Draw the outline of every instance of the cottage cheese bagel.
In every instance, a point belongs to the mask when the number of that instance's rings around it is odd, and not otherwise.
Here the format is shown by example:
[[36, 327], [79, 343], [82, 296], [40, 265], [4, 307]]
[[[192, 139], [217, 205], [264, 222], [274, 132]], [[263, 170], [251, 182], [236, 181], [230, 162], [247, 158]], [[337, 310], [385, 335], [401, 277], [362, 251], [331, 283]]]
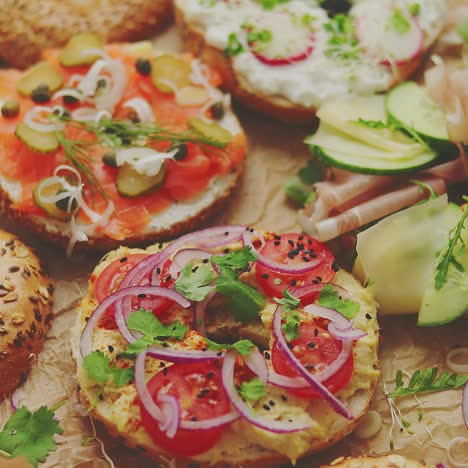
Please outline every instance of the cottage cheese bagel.
[[73, 248], [106, 250], [122, 244], [135, 245], [169, 239], [200, 226], [224, 206], [235, 187], [241, 173], [246, 149], [245, 135], [231, 109], [229, 96], [219, 91], [220, 75], [190, 56], [156, 55], [149, 43], [104, 45], [100, 36], [84, 34], [73, 37], [62, 50], [53, 49], [44, 52], [43, 61], [23, 72], [11, 69], [0, 70], [0, 200], [4, 210], [13, 218], [46, 240], [67, 247], [69, 254]]
[[[152, 246], [145, 250], [122, 247], [106, 255], [91, 276], [87, 296], [82, 300], [72, 342], [73, 354], [78, 366], [78, 379], [81, 400], [92, 416], [102, 422], [111, 433], [155, 460], [162, 455], [177, 458], [180, 463], [193, 461], [204, 464], [229, 464], [292, 462], [337, 442], [351, 432], [368, 408], [379, 373], [377, 352], [379, 331], [376, 319], [376, 305], [369, 293], [349, 274], [339, 269], [333, 262], [333, 256], [325, 246], [307, 236], [292, 234], [277, 236], [267, 232], [264, 236], [265, 245], [259, 249], [257, 260], [245, 271], [253, 257], [244, 257], [250, 249], [241, 246], [240, 237], [245, 227], [223, 226], [190, 234], [164, 246]], [[279, 282], [298, 296], [305, 289], [316, 291], [304, 301], [311, 304], [319, 290], [338, 288], [340, 298], [354, 309], [354, 333], [361, 337], [352, 343], [351, 358], [344, 355], [346, 344], [340, 349], [325, 322], [310, 320], [297, 299], [275, 299], [296, 304], [295, 312], [285, 312], [283, 330], [292, 326], [285, 334], [293, 351], [308, 366], [307, 376], [316, 367], [320, 374], [327, 362], [336, 359], [346, 363], [324, 384], [336, 394], [334, 408], [304, 383], [301, 389], [284, 388], [272, 383], [275, 379], [297, 376], [280, 350], [277, 339], [279, 306], [272, 298]], [[117, 305], [105, 308], [116, 294], [127, 294], [134, 274], [150, 275], [148, 264], [160, 277], [167, 294], [181, 292], [198, 300], [189, 301], [196, 311], [195, 326], [192, 310], [170, 302], [154, 303], [149, 295], [142, 294], [132, 300], [132, 310], [126, 323], [133, 328], [137, 317], [150, 321], [140, 331], [160, 335], [161, 340], [148, 350], [155, 358], [140, 349], [136, 362], [128, 357], [139, 347], [138, 343], [128, 346], [119, 329], [116, 320]], [[144, 387], [156, 396], [158, 384], [169, 392], [176, 392], [182, 412], [182, 424], [207, 424], [217, 417], [230, 418], [227, 423], [213, 429], [179, 429], [171, 437], [158, 429], [159, 425], [149, 416]], [[271, 258], [278, 247], [282, 259], [280, 263], [304, 269], [306, 256], [314, 266], [303, 275], [277, 273], [259, 264], [260, 259]], [[190, 289], [206, 274], [216, 285], [217, 297], [205, 296], [212, 290]], [[264, 384], [241, 363], [244, 358], [248, 368], [256, 367], [250, 360], [254, 355], [259, 368], [268, 369], [268, 384]], [[104, 361], [111, 371], [120, 374], [116, 380], [101, 378], [95, 372], [99, 365], [95, 360]], [[166, 331], [149, 331], [154, 314], [166, 325]], [[236, 388], [230, 380], [228, 365], [235, 366]], [[257, 385], [257, 396], [245, 396], [249, 385]], [[210, 262], [217, 262], [219, 277], [211, 276]], [[303, 253], [294, 259], [285, 255], [298, 248]], [[232, 393], [239, 391], [250, 404], [235, 399]], [[164, 340], [161, 334], [175, 333], [179, 338]], [[344, 409], [352, 414], [344, 417], [336, 413]], [[321, 291], [319, 302], [324, 304], [326, 293]], [[313, 262], [314, 254], [319, 258], [317, 266]], [[327, 287], [319, 281], [333, 281]], [[335, 349], [333, 357], [327, 353]]]
[[58, 0], [41, 0], [40, 4], [26, 0], [7, 0], [2, 3], [2, 14], [0, 18], [0, 59], [18, 68], [24, 68], [38, 61], [43, 49], [62, 46], [75, 34], [92, 31], [98, 33], [108, 41], [135, 41], [151, 37], [159, 30], [169, 23], [172, 17], [172, 6], [170, 0], [131, 0], [123, 2], [108, 0], [70, 0], [65, 2]]
[[323, 465], [322, 468], [378, 468], [434, 468], [434, 465], [426, 465], [414, 460], [409, 459], [400, 455], [392, 454], [386, 456], [376, 457], [369, 457], [347, 458], [342, 457], [337, 459], [328, 465]]
[[317, 108], [329, 98], [351, 93], [368, 94], [385, 91], [397, 83], [411, 76], [424, 60], [425, 53], [434, 42], [444, 26], [445, 4], [443, 0], [424, 0], [416, 3], [408, 0], [399, 3], [397, 8], [391, 0], [368, 0], [354, 1], [349, 13], [342, 13], [330, 18], [318, 2], [295, 0], [284, 2], [263, 2], [252, 0], [236, 0], [213, 2], [194, 0], [175, 0], [176, 19], [187, 49], [221, 71], [226, 89], [245, 105], [287, 122], [306, 123], [310, 122]]
[[0, 230], [0, 368], [0, 399], [8, 396], [16, 387], [24, 382], [28, 372], [43, 344], [52, 318], [52, 302], [53, 284], [44, 272], [36, 255], [16, 237], [6, 231]]

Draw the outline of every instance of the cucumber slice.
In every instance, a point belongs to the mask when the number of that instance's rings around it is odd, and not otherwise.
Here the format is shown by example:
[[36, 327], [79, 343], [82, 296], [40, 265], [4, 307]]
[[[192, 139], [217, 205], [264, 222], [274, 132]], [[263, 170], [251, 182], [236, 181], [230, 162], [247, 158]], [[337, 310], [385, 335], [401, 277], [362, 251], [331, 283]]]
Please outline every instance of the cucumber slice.
[[453, 209], [448, 208], [446, 194], [437, 198], [401, 211], [386, 218], [370, 228], [358, 234], [356, 248], [359, 260], [355, 268], [356, 273], [364, 272], [365, 277], [371, 284], [370, 289], [373, 293], [383, 313], [390, 314], [404, 314], [415, 313], [419, 310], [425, 291], [433, 279], [433, 270], [435, 266], [437, 253], [443, 246], [446, 241], [449, 229], [457, 222]]
[[[63, 221], [68, 221], [71, 217], [73, 213], [65, 211], [61, 209], [54, 203], [50, 203], [44, 202], [42, 198], [39, 195], [39, 188], [41, 184], [45, 179], [42, 179], [38, 185], [34, 188], [32, 193], [34, 202], [38, 207], [42, 209], [50, 216], [55, 219]], [[54, 183], [45, 187], [41, 189], [42, 196], [46, 197], [50, 197], [58, 194], [63, 187], [62, 187], [60, 183]]]
[[59, 147], [59, 142], [54, 132], [40, 132], [31, 128], [27, 125], [23, 123], [19, 123], [16, 128], [15, 133], [16, 136], [31, 149], [38, 152], [45, 153], [51, 152], [55, 150]]
[[450, 157], [458, 154], [458, 150], [454, 144], [450, 142], [447, 127], [446, 115], [444, 111], [428, 94], [425, 89], [414, 82], [405, 82], [396, 87], [387, 94], [385, 104], [388, 115], [390, 120], [402, 125], [413, 130], [432, 147], [443, 156]]
[[436, 154], [420, 146], [420, 152], [411, 157], [406, 157], [400, 153], [387, 151], [382, 150], [353, 139], [342, 133], [331, 128], [324, 124], [321, 124], [318, 131], [312, 136], [306, 139], [312, 151], [321, 159], [329, 165], [342, 168], [353, 172], [373, 174], [401, 174], [410, 172], [430, 166], [437, 156]]
[[87, 54], [86, 51], [90, 49], [94, 49], [103, 50], [104, 44], [103, 39], [98, 34], [92, 33], [81, 33], [72, 37], [61, 51], [59, 55], [60, 64], [66, 67], [70, 67], [84, 65], [92, 65], [100, 56], [96, 54]]
[[[449, 266], [447, 277], [447, 282], [438, 290], [435, 289], [433, 279], [424, 293], [418, 318], [418, 325], [423, 326], [434, 326], [449, 323], [461, 316], [468, 311], [468, 248], [465, 247], [461, 254], [457, 257], [457, 261], [465, 268], [463, 272], [458, 270], [452, 265]], [[465, 227], [461, 234], [466, 246], [468, 246], [468, 222], [465, 220]], [[458, 221], [462, 213], [458, 207]], [[435, 271], [433, 270], [432, 280], [435, 276]], [[448, 234], [446, 240], [448, 239]]]
[[215, 141], [223, 144], [227, 144], [231, 141], [233, 137], [231, 133], [226, 129], [221, 126], [215, 122], [209, 123], [202, 119], [198, 118], [191, 118], [188, 122], [189, 127], [201, 134]]
[[387, 123], [387, 117], [385, 109], [385, 97], [381, 95], [373, 96], [351, 96], [328, 102], [318, 110], [317, 115], [320, 119], [322, 124], [325, 123], [350, 137], [361, 141], [376, 148], [386, 151], [398, 152], [403, 156], [412, 156], [417, 153], [421, 152], [421, 145], [401, 132], [387, 128], [370, 128], [358, 122], [360, 118], [361, 120]]
[[165, 176], [165, 170], [163, 166], [156, 176], [150, 176], [139, 173], [129, 164], [124, 164], [119, 168], [116, 181], [118, 192], [125, 197], [131, 198], [146, 194], [158, 188], [163, 183]]
[[38, 86], [43, 85], [48, 86], [50, 93], [60, 88], [63, 83], [63, 79], [59, 72], [49, 64], [45, 62], [39, 62], [29, 68], [18, 82], [17, 85], [17, 90], [19, 94], [29, 97]]

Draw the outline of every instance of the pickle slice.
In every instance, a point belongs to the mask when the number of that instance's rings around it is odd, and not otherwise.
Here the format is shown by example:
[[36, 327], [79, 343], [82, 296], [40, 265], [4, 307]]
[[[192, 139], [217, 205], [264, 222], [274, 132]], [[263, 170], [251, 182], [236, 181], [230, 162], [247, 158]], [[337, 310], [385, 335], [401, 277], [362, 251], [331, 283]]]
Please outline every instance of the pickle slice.
[[164, 180], [165, 176], [165, 170], [163, 166], [157, 175], [153, 176], [149, 176], [139, 173], [129, 164], [124, 164], [119, 168], [116, 181], [117, 189], [120, 195], [130, 198], [146, 194], [160, 187]]
[[63, 83], [63, 79], [59, 72], [49, 64], [45, 62], [39, 62], [29, 68], [18, 82], [17, 85], [17, 90], [19, 94], [29, 97], [36, 88], [41, 85], [48, 87], [50, 92], [52, 92], [60, 88]]
[[59, 55], [59, 60], [62, 65], [66, 67], [70, 67], [82, 65], [91, 65], [101, 56], [94, 54], [83, 54], [88, 49], [96, 49], [103, 50], [104, 44], [103, 40], [97, 33], [82, 33], [73, 36], [61, 51]]
[[199, 106], [204, 103], [208, 99], [208, 95], [207, 91], [203, 88], [198, 87], [194, 86], [187, 86], [180, 89], [176, 97], [176, 103], [183, 107], [194, 107]]
[[[71, 217], [73, 213], [62, 210], [53, 202], [47, 203], [40, 199], [39, 194], [39, 188], [42, 182], [43, 182], [47, 179], [42, 179], [39, 183], [33, 190], [33, 199], [35, 204], [40, 208], [46, 212], [50, 217], [63, 221], [68, 221]], [[61, 184], [57, 182], [53, 184], [48, 185], [41, 189], [41, 195], [44, 197], [50, 197], [58, 194], [62, 188]]]
[[175, 57], [171, 55], [162, 55], [154, 58], [152, 61], [151, 76], [153, 84], [163, 93], [170, 94], [174, 92], [173, 88], [169, 85], [164, 82], [166, 81], [172, 83], [176, 89], [180, 89], [191, 84], [190, 76], [192, 71], [190, 64], [186, 61], [180, 58]]
[[221, 126], [215, 122], [210, 123], [200, 118], [191, 118], [188, 122], [189, 127], [200, 133], [205, 136], [215, 141], [220, 143], [227, 144], [232, 140], [233, 136], [229, 131]]
[[15, 135], [32, 150], [43, 153], [47, 153], [56, 150], [59, 146], [59, 142], [54, 132], [40, 132], [33, 129], [24, 123], [19, 123], [16, 128]]

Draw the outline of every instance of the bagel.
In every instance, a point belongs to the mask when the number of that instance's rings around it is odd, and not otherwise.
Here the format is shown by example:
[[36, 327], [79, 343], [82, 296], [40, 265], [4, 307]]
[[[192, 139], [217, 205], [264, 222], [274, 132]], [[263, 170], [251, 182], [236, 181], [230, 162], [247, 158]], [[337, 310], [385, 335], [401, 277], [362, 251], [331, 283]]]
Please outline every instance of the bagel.
[[17, 68], [24, 68], [38, 61], [44, 49], [63, 46], [74, 34], [93, 31], [98, 33], [110, 42], [137, 41], [151, 37], [169, 23], [172, 17], [172, 5], [170, 0], [133, 0], [122, 2], [107, 0], [75, 0], [64, 2], [57, 0], [42, 0], [40, 6], [27, 0], [7, 0], [2, 3], [2, 14], [0, 18], [0, 59]]
[[[189, 56], [155, 55], [150, 43], [106, 45], [94, 59], [94, 64], [76, 65], [76, 47], [91, 50], [101, 40], [97, 35], [87, 34], [74, 37], [62, 51], [54, 49], [43, 52], [43, 61], [23, 72], [10, 69], [0, 70], [0, 107], [5, 110], [0, 115], [0, 204], [7, 214], [43, 239], [71, 250], [108, 250], [122, 244], [134, 246], [169, 239], [199, 227], [224, 207], [234, 190], [241, 174], [246, 150], [245, 135], [230, 106], [229, 97], [218, 90], [220, 75]], [[30, 80], [48, 80], [51, 93], [39, 97], [32, 95]], [[47, 118], [56, 106], [63, 115], [57, 127], [47, 126]], [[15, 116], [7, 113], [12, 102], [20, 105]], [[104, 97], [99, 92], [97, 82], [108, 82]], [[83, 92], [89, 93], [90, 79], [97, 90], [85, 98]], [[60, 142], [48, 128], [60, 128]], [[105, 67], [97, 77], [92, 74], [95, 66]], [[58, 208], [57, 189], [62, 193], [62, 208]], [[52, 146], [43, 147], [43, 138], [52, 140]], [[66, 185], [71, 198], [63, 194]], [[52, 203], [49, 190], [57, 201]], [[60, 95], [70, 91], [74, 96]], [[63, 63], [74, 59], [73, 65]]]
[[[262, 8], [261, 3], [254, 0], [247, 0], [209, 3], [192, 0], [175, 0], [176, 20], [187, 50], [199, 56], [222, 73], [225, 89], [243, 104], [255, 110], [286, 122], [303, 124], [310, 123], [314, 117], [316, 109], [329, 98], [350, 93], [367, 94], [385, 91], [411, 76], [422, 65], [426, 53], [443, 29], [445, 13], [445, 0], [425, 0], [418, 3], [417, 19], [423, 41], [413, 56], [397, 62], [390, 58], [391, 66], [382, 64], [382, 59], [374, 56], [363, 46], [355, 49], [359, 43], [356, 36], [352, 45], [344, 44], [341, 36], [336, 34], [336, 28], [341, 28], [339, 22], [333, 25], [324, 8], [311, 5], [299, 0], [288, 2], [274, 2]], [[349, 14], [360, 17], [368, 15], [379, 19], [390, 6], [390, 0], [377, 3], [371, 0], [354, 1]], [[293, 41], [307, 41], [307, 34], [314, 36], [311, 45], [304, 50]], [[299, 29], [307, 27], [311, 32], [298, 33]], [[375, 34], [383, 34], [387, 28], [381, 27]], [[275, 40], [275, 31], [280, 31], [281, 35]], [[371, 46], [378, 42], [378, 38], [370, 41]], [[393, 42], [382, 36], [382, 42]], [[289, 57], [284, 55], [285, 50], [289, 51]], [[408, 9], [413, 2], [407, 1]], [[336, 47], [332, 42], [340, 41]], [[356, 28], [352, 23], [348, 28]], [[256, 40], [260, 45], [256, 50]]]
[[12, 393], [16, 387], [24, 383], [28, 372], [34, 362], [45, 340], [52, 318], [52, 304], [53, 284], [44, 272], [37, 256], [15, 236], [0, 229], [0, 302], [1, 306], [0, 315], [0, 398], [2, 399]]
[[[118, 271], [127, 271], [132, 267], [121, 267], [122, 263], [141, 260], [142, 256], [159, 252], [166, 246], [151, 246], [146, 250], [121, 247], [105, 256], [91, 275], [88, 291], [79, 308], [80, 312], [72, 336], [72, 351], [78, 366], [77, 374], [80, 399], [93, 418], [102, 422], [110, 434], [121, 439], [129, 447], [136, 448], [156, 461], [160, 461], [162, 456], [175, 457], [182, 466], [190, 461], [208, 465], [230, 465], [291, 462], [321, 450], [339, 441], [353, 430], [369, 406], [379, 374], [377, 352], [379, 331], [376, 316], [376, 304], [370, 295], [350, 274], [340, 270], [332, 275], [332, 282], [348, 290], [348, 296], [358, 303], [360, 308], [354, 321], [355, 326], [366, 330], [367, 336], [356, 342], [353, 349], [354, 369], [349, 381], [335, 394], [355, 416], [350, 420], [340, 416], [321, 398], [310, 400], [296, 395], [286, 389], [268, 385], [267, 393], [255, 406], [255, 412], [266, 418], [273, 413], [274, 418], [291, 420], [304, 418], [312, 425], [309, 429], [295, 433], [277, 434], [260, 429], [242, 417], [227, 426], [216, 443], [201, 453], [190, 455], [178, 453], [193, 440], [201, 440], [196, 432], [183, 444], [180, 440], [176, 453], [160, 445], [147, 431], [142, 423], [137, 392], [133, 381], [117, 389], [110, 386], [97, 385], [89, 375], [83, 359], [90, 350], [100, 350], [112, 363], [122, 367], [133, 366], [133, 361], [115, 357], [125, 351], [126, 344], [119, 331], [109, 325], [109, 312], [105, 312], [105, 319], [90, 318], [94, 310], [103, 297], [102, 289], [116, 284], [112, 278], [120, 277]], [[226, 308], [224, 301], [213, 301], [213, 310], [208, 307], [205, 319], [208, 336], [218, 342], [230, 343], [242, 338], [249, 338], [268, 351], [265, 355], [271, 370], [270, 358], [276, 362], [275, 352], [271, 352], [272, 342], [272, 321], [276, 303], [268, 297], [259, 318], [240, 323]], [[203, 337], [191, 328], [180, 344], [175, 344], [177, 349], [200, 349], [205, 346]], [[170, 363], [151, 358], [146, 364], [146, 374], [162, 376], [171, 371]], [[191, 324], [191, 314], [175, 305], [164, 316]], [[93, 320], [100, 320], [92, 333], [92, 347], [83, 353], [84, 339], [79, 340], [87, 323], [85, 334], [95, 326]], [[228, 244], [214, 248], [215, 253], [232, 252], [241, 249], [240, 243], [231, 238]], [[247, 273], [243, 273], [242, 282], [259, 289], [255, 266]], [[264, 233], [266, 241], [277, 242], [271, 233]], [[208, 230], [196, 234], [201, 243]], [[190, 244], [195, 242], [192, 234]], [[230, 227], [225, 227], [227, 234]]]
[[324, 465], [320, 468], [376, 468], [431, 468], [429, 467], [435, 468], [435, 465], [427, 465], [411, 459], [409, 459], [400, 455], [392, 454], [386, 456], [372, 457], [365, 456], [356, 458], [350, 457], [349, 458], [341, 457], [335, 460], [328, 465]]

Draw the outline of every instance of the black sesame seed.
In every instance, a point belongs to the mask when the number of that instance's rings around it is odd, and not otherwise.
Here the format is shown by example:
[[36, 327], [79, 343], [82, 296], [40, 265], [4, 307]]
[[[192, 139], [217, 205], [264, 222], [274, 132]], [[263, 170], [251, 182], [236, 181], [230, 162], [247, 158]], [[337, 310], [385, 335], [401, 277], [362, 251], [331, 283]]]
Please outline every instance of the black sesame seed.
[[316, 346], [314, 342], [311, 342], [307, 343], [307, 345], [308, 347], [313, 349], [313, 348], [317, 347]]
[[197, 418], [194, 416], [192, 416], [191, 419], [191, 421], [195, 421], [193, 422], [197, 421]]
[[313, 370], [314, 368], [314, 366], [310, 364], [306, 364], [308, 365], [305, 365], [305, 368], [308, 370]]
[[303, 256], [302, 259], [304, 262], [310, 262], [310, 258], [309, 258], [305, 256]]
[[20, 269], [21, 268], [17, 266], [13, 266], [9, 268], [9, 272], [13, 273], [19, 271]]
[[288, 399], [286, 395], [281, 395], [282, 402], [283, 401], [287, 401]]
[[122, 257], [120, 260], [121, 263], [123, 263], [127, 261], [128, 259], [128, 257], [124, 256], [126, 257]]
[[266, 273], [262, 275], [262, 278], [266, 279], [269, 278], [269, 274]]
[[224, 354], [222, 352], [218, 352], [216, 355], [219, 357], [220, 357]]
[[85, 321], [88, 322], [90, 318], [91, 317], [85, 317]]
[[213, 377], [214, 375], [214, 373], [215, 372], [211, 371], [209, 372], [204, 376], [208, 379], [209, 379]]
[[166, 366], [165, 362], [160, 362], [159, 367], [164, 368]]
[[322, 277], [321, 276], [317, 276], [316, 278], [320, 283], [322, 281]]
[[192, 273], [195, 273], [198, 269], [200, 267], [197, 266], [193, 268], [192, 269]]
[[314, 253], [310, 253], [310, 257], [315, 259], [316, 257], [317, 259], [317, 255]]
[[138, 293], [138, 297], [143, 299], [147, 297], [147, 295], [143, 293], [139, 294]]
[[264, 354], [265, 357], [268, 361], [271, 357], [271, 356], [269, 352], [267, 351], [265, 351]]
[[276, 240], [281, 240], [281, 236], [277, 235], [275, 235], [274, 238]]
[[275, 402], [272, 400], [270, 400], [269, 403], [270, 406], [275, 406]]
[[296, 286], [297, 284], [297, 282], [294, 278], [292, 281], [291, 279], [291, 284], [292, 286]]
[[368, 313], [367, 312], [365, 317], [369, 320], [372, 319], [372, 316]]
[[298, 243], [297, 245], [297, 249], [300, 250], [304, 250], [305, 247], [303, 243]]
[[163, 374], [163, 375], [167, 375], [168, 369], [167, 367], [164, 367], [163, 372], [162, 370]]
[[332, 265], [332, 269], [336, 272], [339, 271], [340, 267], [335, 263], [333, 261]]
[[292, 252], [288, 252], [287, 256], [291, 259], [295, 259], [294, 258], [296, 255], [294, 251], [290, 251]]
[[317, 280], [313, 280], [312, 283], [313, 284], [318, 284], [321, 282]]
[[301, 241], [304, 239], [304, 236], [302, 235], [298, 237], [298, 240]]
[[145, 58], [138, 58], [135, 64], [136, 69], [140, 74], [145, 76], [150, 74], [151, 70], [151, 64], [149, 60]]
[[209, 260], [207, 259], [203, 259], [203, 263], [205, 264], [208, 263]]
[[164, 343], [161, 345], [165, 348], [168, 348], [169, 346], [169, 344], [168, 343]]
[[227, 248], [222, 251], [226, 254], [227, 254], [231, 251]]
[[113, 353], [112, 352], [114, 351], [114, 347], [112, 345], [108, 345], [108, 348], [109, 352]]
[[229, 232], [227, 231], [223, 234], [226, 236], [230, 235], [229, 234]]
[[266, 411], [269, 411], [270, 409], [270, 407], [266, 404], [264, 404], [263, 407]]
[[294, 247], [294, 241], [292, 240], [288, 240], [288, 244], [292, 247]]
[[251, 228], [248, 230], [252, 233], [255, 231], [253, 230], [255, 229]]

